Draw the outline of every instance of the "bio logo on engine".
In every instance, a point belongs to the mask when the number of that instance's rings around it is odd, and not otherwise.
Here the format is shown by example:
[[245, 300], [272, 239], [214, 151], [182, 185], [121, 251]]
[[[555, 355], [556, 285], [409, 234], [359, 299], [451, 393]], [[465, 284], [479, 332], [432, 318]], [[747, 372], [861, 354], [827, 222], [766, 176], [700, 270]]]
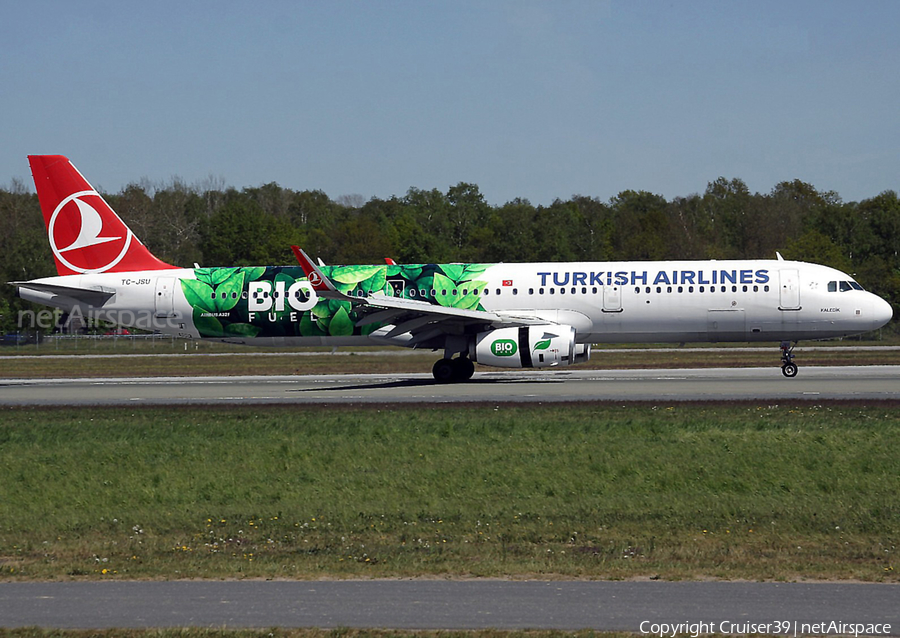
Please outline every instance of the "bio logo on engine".
[[516, 354], [517, 348], [515, 341], [508, 339], [500, 339], [492, 342], [491, 349], [492, 353], [496, 356], [503, 357], [512, 356]]

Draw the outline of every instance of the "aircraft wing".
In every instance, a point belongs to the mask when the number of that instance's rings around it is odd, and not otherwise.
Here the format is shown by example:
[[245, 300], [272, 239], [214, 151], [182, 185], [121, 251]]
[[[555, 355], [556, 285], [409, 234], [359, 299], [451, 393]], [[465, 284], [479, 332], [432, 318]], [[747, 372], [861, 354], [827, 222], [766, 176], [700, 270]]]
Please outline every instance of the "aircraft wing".
[[312, 286], [320, 296], [350, 302], [358, 314], [363, 315], [356, 325], [363, 326], [378, 323], [394, 326], [381, 336], [388, 339], [408, 333], [413, 337], [403, 345], [412, 346], [444, 334], [459, 334], [468, 326], [483, 326], [483, 329], [502, 327], [514, 327], [548, 323], [548, 321], [534, 316], [447, 307], [418, 300], [399, 297], [391, 297], [380, 293], [361, 297], [347, 295], [339, 291], [301, 248], [292, 245], [293, 251]]
[[44, 283], [33, 281], [15, 281], [9, 283], [20, 288], [25, 288], [39, 292], [66, 297], [73, 299], [78, 302], [94, 307], [100, 307], [116, 294], [114, 290], [101, 288], [80, 288]]

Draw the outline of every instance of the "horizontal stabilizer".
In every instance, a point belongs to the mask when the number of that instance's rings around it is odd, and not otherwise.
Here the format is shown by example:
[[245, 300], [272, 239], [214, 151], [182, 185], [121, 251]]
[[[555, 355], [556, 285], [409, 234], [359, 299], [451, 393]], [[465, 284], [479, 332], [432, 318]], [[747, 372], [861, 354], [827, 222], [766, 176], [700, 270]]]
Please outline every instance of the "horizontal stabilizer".
[[97, 288], [88, 289], [35, 282], [29, 282], [22, 281], [18, 282], [8, 282], [12, 285], [22, 288], [31, 290], [70, 298], [78, 302], [94, 307], [102, 307], [109, 299], [115, 295], [115, 291], [107, 289]]

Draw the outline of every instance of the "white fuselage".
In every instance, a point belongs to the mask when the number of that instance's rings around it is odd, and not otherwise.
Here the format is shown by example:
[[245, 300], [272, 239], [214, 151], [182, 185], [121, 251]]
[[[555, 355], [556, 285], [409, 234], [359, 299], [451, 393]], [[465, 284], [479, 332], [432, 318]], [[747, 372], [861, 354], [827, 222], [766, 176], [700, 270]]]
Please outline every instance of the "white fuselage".
[[[575, 327], [578, 343], [766, 341], [822, 339], [860, 333], [879, 328], [892, 318], [892, 310], [884, 300], [861, 289], [849, 276], [831, 268], [808, 263], [776, 260], [738, 261], [599, 262], [491, 264], [481, 276], [480, 303], [484, 310], [503, 316], [530, 316]], [[131, 327], [191, 338], [203, 337], [195, 322], [197, 311], [188, 302], [179, 280], [195, 280], [194, 269], [113, 273], [50, 277], [20, 284], [19, 295], [27, 300]], [[385, 328], [366, 335], [330, 336], [287, 336], [262, 332], [255, 336], [221, 336], [223, 340], [262, 345], [346, 345], [379, 342], [405, 346], [403, 334], [385, 339]], [[411, 289], [394, 291], [410, 299], [425, 298], [436, 291]], [[289, 321], [301, 321], [302, 310], [287, 315]], [[467, 294], [462, 287], [442, 294]]]

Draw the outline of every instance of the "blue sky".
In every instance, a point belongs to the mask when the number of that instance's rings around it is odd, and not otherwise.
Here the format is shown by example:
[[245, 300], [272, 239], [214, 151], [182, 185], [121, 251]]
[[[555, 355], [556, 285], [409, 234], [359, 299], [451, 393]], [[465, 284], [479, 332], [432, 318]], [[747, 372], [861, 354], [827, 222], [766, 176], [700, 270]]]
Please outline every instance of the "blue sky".
[[273, 181], [292, 189], [321, 189], [329, 195], [402, 196], [411, 187], [443, 190], [460, 181], [476, 183], [491, 205], [521, 197], [540, 205], [579, 194], [607, 200], [626, 189], [646, 190], [671, 198], [701, 192], [718, 176], [743, 178], [753, 192], [767, 193], [778, 181], [800, 179], [854, 202], [900, 186], [900, 3], [893, 0], [743, 2], [723, 0], [690, 2], [621, 0], [582, 2], [481, 1], [179, 2], [0, 0], [0, 186], [18, 178], [30, 183], [26, 154], [67, 154], [95, 186], [113, 192], [142, 178], [165, 183], [175, 175], [192, 184], [212, 176], [240, 189]]

